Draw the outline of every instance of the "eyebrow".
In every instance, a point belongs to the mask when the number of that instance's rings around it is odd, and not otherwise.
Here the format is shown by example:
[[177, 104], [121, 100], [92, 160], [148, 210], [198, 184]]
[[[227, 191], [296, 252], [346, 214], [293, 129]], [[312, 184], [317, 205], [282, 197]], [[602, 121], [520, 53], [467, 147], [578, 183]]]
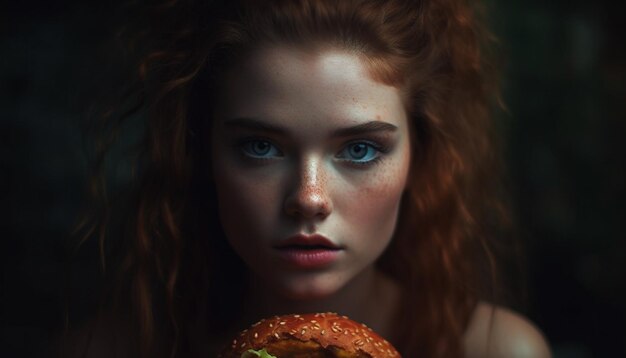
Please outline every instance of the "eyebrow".
[[[337, 129], [332, 132], [332, 137], [345, 137], [370, 133], [375, 132], [394, 132], [398, 130], [398, 127], [387, 122], [377, 121], [372, 121], [349, 127], [341, 128]], [[251, 118], [232, 118], [224, 121], [225, 126], [229, 128], [240, 128], [266, 132], [283, 135], [290, 133], [286, 128], [255, 119]]]
[[227, 128], [239, 128], [258, 131], [269, 132], [277, 134], [287, 134], [288, 130], [280, 126], [275, 125], [264, 122], [256, 119], [248, 118], [234, 118], [225, 120], [224, 123]]
[[398, 130], [398, 127], [392, 124], [386, 122], [378, 121], [372, 121], [350, 127], [342, 128], [335, 130], [332, 135], [335, 137], [344, 137], [375, 132], [394, 132]]

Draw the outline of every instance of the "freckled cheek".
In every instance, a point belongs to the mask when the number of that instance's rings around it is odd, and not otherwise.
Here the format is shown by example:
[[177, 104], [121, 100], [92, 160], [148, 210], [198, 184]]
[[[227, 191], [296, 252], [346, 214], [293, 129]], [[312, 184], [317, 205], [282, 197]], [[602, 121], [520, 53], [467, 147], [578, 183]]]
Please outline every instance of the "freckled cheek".
[[402, 167], [395, 167], [389, 166], [378, 171], [367, 181], [367, 186], [356, 186], [354, 194], [347, 196], [343, 206], [344, 218], [349, 222], [351, 227], [355, 228], [365, 235], [374, 237], [383, 241], [390, 238], [394, 230], [398, 213], [399, 205], [405, 186], [406, 170]]
[[364, 190], [359, 200], [354, 202], [355, 211], [368, 222], [377, 222], [386, 221], [394, 218], [396, 209], [400, 199], [403, 186], [401, 185], [395, 185], [388, 183], [380, 183], [380, 187], [369, 187], [368, 189]]

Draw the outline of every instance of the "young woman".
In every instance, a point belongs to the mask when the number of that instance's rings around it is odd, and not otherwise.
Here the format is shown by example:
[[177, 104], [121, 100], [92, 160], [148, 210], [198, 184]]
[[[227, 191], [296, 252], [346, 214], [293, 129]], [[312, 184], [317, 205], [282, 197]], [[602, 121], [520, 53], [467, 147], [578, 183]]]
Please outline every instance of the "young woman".
[[[488, 104], [495, 94], [481, 50], [486, 37], [469, 3], [463, 0], [274, 0], [268, 1], [234, 0], [224, 1], [170, 2], [154, 9], [152, 29], [137, 42], [144, 54], [138, 66], [139, 86], [133, 96], [146, 123], [135, 194], [127, 210], [124, 238], [115, 283], [116, 303], [105, 306], [106, 317], [95, 323], [87, 340], [74, 344], [83, 355], [210, 356], [235, 332], [264, 317], [278, 314], [335, 311], [367, 324], [395, 345], [404, 357], [549, 357], [548, 347], [538, 330], [520, 315], [493, 304], [495, 290], [497, 269], [491, 248], [495, 233], [506, 216], [497, 195], [497, 156]], [[92, 221], [86, 239], [98, 232], [106, 247], [113, 220]]]

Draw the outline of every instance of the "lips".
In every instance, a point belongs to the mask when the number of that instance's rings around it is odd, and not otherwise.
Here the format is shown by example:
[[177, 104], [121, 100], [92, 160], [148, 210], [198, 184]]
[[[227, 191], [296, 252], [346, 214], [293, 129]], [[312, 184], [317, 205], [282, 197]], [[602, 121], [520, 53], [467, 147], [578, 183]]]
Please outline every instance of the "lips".
[[321, 235], [304, 235], [300, 234], [289, 238], [279, 243], [274, 247], [283, 263], [292, 269], [303, 270], [322, 269], [330, 267], [333, 263], [338, 261], [342, 256], [344, 248]]
[[290, 249], [294, 248], [306, 250], [308, 249], [312, 250], [316, 249], [337, 250], [341, 250], [342, 247], [334, 243], [327, 238], [321, 235], [316, 234], [312, 235], [306, 235], [300, 234], [291, 237], [279, 243], [274, 247], [278, 249]]

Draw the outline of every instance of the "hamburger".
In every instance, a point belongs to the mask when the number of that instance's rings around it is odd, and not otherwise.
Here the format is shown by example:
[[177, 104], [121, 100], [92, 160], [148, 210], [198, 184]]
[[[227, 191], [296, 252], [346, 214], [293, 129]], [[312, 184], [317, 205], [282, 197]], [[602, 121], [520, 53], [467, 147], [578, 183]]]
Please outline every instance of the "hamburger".
[[334, 313], [312, 313], [310, 314], [298, 314], [279, 316], [259, 321], [241, 332], [222, 351], [219, 357], [224, 358], [300, 358], [308, 357], [373, 358], [402, 357], [390, 343], [364, 324], [356, 322], [345, 316], [341, 316]]

